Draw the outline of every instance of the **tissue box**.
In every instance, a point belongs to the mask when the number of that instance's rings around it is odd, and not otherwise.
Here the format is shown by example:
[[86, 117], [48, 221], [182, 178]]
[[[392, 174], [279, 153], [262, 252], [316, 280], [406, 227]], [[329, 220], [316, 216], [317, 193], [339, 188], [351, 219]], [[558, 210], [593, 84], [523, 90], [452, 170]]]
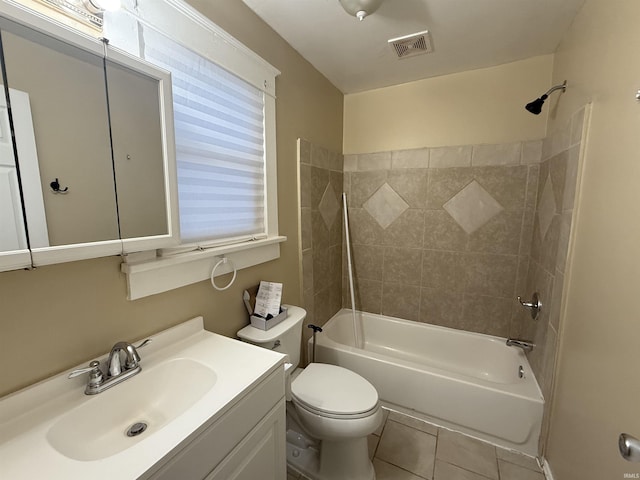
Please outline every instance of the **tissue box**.
[[287, 316], [287, 307], [281, 305], [280, 309], [280, 313], [276, 316], [268, 320], [262, 317], [255, 315], [250, 316], [251, 325], [256, 328], [263, 330], [268, 330], [278, 324], [282, 322]]

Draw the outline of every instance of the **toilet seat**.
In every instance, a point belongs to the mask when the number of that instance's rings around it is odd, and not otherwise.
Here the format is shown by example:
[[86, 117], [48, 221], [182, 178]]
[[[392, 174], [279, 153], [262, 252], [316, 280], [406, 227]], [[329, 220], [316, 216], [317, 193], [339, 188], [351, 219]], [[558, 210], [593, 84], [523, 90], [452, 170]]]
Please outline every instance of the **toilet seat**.
[[332, 418], [353, 419], [366, 417], [375, 413], [379, 407], [379, 398], [376, 390], [367, 380], [354, 372], [338, 366], [326, 364], [312, 363], [307, 366], [291, 384], [291, 391], [294, 403], [308, 411], [317, 415]]
[[292, 400], [293, 404], [298, 408], [306, 411], [312, 414], [326, 418], [339, 419], [347, 420], [350, 419], [356, 419], [365, 418], [370, 416], [376, 413], [380, 406], [379, 403], [370, 410], [365, 412], [354, 414], [337, 414], [328, 412], [318, 409], [316, 409], [300, 401], [294, 396]]

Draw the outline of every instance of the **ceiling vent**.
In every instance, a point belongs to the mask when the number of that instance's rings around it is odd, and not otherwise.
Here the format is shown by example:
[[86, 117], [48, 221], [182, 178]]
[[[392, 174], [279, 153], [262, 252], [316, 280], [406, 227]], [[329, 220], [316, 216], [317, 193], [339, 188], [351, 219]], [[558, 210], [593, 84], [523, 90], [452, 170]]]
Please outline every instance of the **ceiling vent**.
[[425, 29], [425, 31], [388, 40], [388, 42], [392, 47], [399, 58], [406, 58], [422, 54], [433, 53], [433, 47], [431, 37], [429, 31]]

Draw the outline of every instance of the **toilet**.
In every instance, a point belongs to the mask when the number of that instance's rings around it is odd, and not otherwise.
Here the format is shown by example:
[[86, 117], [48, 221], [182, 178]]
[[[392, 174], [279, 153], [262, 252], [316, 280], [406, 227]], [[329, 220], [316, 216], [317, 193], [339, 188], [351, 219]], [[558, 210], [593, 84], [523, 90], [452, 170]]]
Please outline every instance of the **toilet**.
[[236, 334], [244, 341], [288, 355], [286, 370], [286, 394], [288, 415], [287, 422], [287, 460], [290, 465], [313, 480], [375, 480], [375, 473], [368, 455], [367, 436], [375, 431], [382, 423], [383, 415], [377, 391], [368, 381], [356, 373], [342, 367], [328, 364], [312, 363], [303, 369], [299, 368], [303, 321], [307, 312], [300, 307], [288, 306], [288, 317], [279, 324], [266, 331], [248, 325]]

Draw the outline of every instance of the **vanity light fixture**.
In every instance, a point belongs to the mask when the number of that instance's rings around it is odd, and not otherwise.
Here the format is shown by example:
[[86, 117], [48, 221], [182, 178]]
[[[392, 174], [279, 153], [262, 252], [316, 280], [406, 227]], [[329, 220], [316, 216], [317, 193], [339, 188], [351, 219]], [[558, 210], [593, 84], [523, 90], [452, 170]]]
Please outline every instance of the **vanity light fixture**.
[[121, 0], [83, 0], [83, 3], [88, 10], [94, 13], [101, 13], [105, 11], [116, 11], [120, 8], [121, 4]]
[[339, 0], [340, 3], [345, 11], [351, 15], [355, 16], [360, 22], [367, 16], [375, 12], [382, 4], [383, 0]]
[[75, 20], [101, 31], [103, 26], [103, 15], [105, 11], [115, 11], [119, 9], [121, 5], [121, 0], [36, 0], [41, 3]]

